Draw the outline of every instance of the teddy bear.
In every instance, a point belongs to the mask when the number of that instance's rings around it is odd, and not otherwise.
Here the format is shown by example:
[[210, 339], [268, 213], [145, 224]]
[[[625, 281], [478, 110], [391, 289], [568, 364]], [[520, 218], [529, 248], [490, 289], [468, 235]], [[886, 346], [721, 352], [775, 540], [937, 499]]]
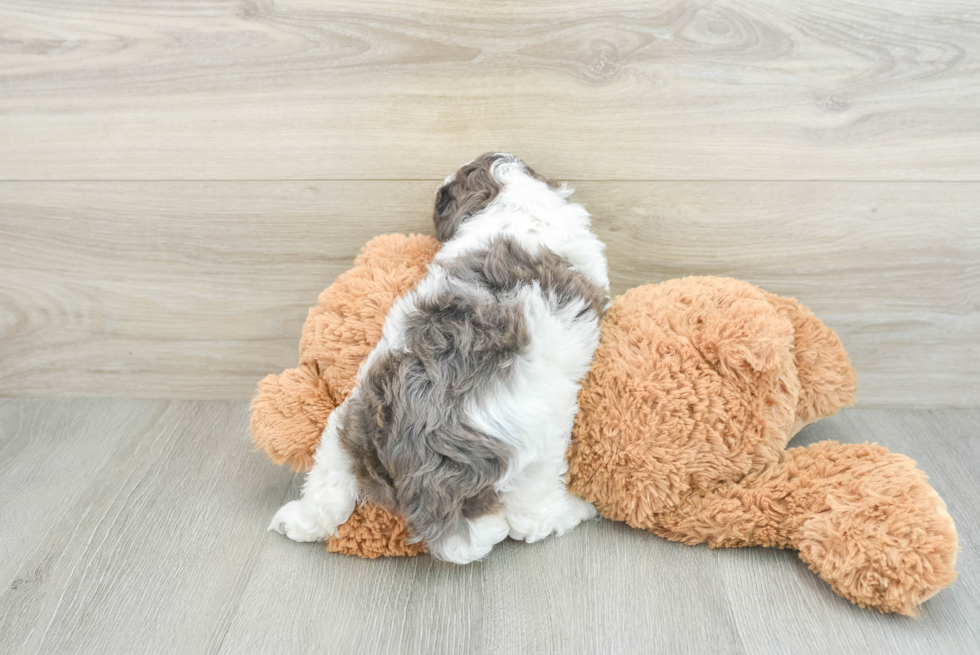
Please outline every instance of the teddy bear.
[[[853, 403], [857, 375], [837, 335], [796, 299], [779, 297], [737, 279], [690, 277], [634, 288], [614, 300], [603, 318], [600, 343], [579, 394], [579, 407], [567, 456], [569, 490], [594, 504], [602, 516], [674, 541], [713, 547], [762, 546], [792, 549], [841, 596], [869, 609], [915, 616], [920, 604], [956, 579], [957, 533], [945, 504], [912, 460], [875, 444], [844, 444], [828, 441], [786, 450], [787, 443], [802, 427]], [[352, 390], [358, 368], [380, 338], [385, 315], [396, 299], [422, 278], [440, 243], [423, 235], [385, 235], [369, 241], [351, 268], [320, 294], [303, 327], [297, 367], [262, 379], [251, 405], [251, 438], [274, 462], [308, 470], [328, 416]], [[382, 508], [361, 504], [327, 543], [328, 551], [367, 557], [422, 555], [426, 546], [411, 539], [403, 520]]]

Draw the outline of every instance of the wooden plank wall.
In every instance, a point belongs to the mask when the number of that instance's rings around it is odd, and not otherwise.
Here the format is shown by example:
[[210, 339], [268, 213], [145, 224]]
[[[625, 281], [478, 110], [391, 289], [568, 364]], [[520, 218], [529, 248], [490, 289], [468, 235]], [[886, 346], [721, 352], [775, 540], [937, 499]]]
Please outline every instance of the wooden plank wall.
[[373, 234], [400, 231], [428, 232], [432, 195], [439, 180], [471, 157], [489, 149], [514, 151], [546, 175], [572, 181], [608, 246], [614, 290], [689, 274], [735, 275], [805, 302], [840, 333], [859, 371], [859, 402], [865, 406], [977, 406], [980, 390], [980, 5], [952, 0], [711, 2], [578, 0], [542, 3], [351, 0], [82, 2], [9, 0], [0, 11], [0, 395], [247, 398], [261, 375], [293, 365], [304, 311]]

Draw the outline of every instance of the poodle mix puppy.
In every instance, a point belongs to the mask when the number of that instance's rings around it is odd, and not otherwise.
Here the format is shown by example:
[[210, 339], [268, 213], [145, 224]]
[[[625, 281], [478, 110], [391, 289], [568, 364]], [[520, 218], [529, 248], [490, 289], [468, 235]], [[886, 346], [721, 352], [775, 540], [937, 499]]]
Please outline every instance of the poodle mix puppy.
[[591, 504], [567, 492], [565, 453], [570, 441], [580, 382], [587, 372], [599, 339], [600, 318], [610, 300], [604, 246], [591, 231], [590, 216], [582, 206], [568, 201], [573, 189], [553, 185], [510, 154], [487, 153], [456, 171], [438, 190], [434, 218], [441, 249], [419, 284], [395, 303], [386, 318], [381, 339], [358, 372], [356, 389], [330, 416], [299, 500], [287, 503], [277, 513], [269, 527], [297, 541], [324, 540], [349, 518], [359, 498], [403, 515], [414, 540], [423, 540], [434, 557], [461, 564], [479, 560], [506, 537], [530, 542], [566, 532], [597, 513]]

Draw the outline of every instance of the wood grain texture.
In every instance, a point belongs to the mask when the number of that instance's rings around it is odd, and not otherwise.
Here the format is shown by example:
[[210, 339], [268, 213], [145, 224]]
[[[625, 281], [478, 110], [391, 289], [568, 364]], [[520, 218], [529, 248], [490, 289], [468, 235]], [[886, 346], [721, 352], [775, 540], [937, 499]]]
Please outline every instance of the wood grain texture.
[[[4, 585], [0, 601], [0, 651], [31, 653], [131, 652], [201, 652], [218, 649], [263, 542], [264, 524], [243, 517], [273, 511], [283, 501], [289, 476], [253, 454], [246, 436], [247, 412], [242, 403], [105, 401], [9, 402], [0, 403], [0, 431], [6, 444], [21, 444], [21, 457], [43, 459], [50, 468], [72, 471], [60, 482], [3, 477], [0, 488], [7, 509], [9, 493], [17, 493], [13, 529], [32, 538], [20, 538], [4, 555]], [[108, 458], [97, 448], [84, 452], [90, 441], [97, 445], [107, 427], [118, 443]], [[38, 501], [37, 494], [51, 495], [68, 491], [57, 505]], [[80, 494], [71, 490], [81, 483]]]
[[[0, 395], [248, 399], [261, 376], [294, 365], [302, 320], [320, 291], [349, 266], [361, 246], [377, 233], [431, 231], [429, 218], [436, 182], [228, 182], [0, 183]], [[699, 182], [581, 182], [576, 197], [593, 212], [596, 232], [607, 244], [614, 293], [637, 285], [699, 273], [743, 278], [770, 291], [799, 298], [840, 334], [859, 372], [859, 402], [866, 406], [976, 406], [980, 393], [980, 186], [971, 183]]]
[[554, 176], [571, 179], [783, 179], [980, 180], [980, 7], [965, 0], [825, 1], [796, 0], [611, 2], [603, 0], [480, 3], [469, 0], [394, 3], [383, 0], [243, 0], [122, 2], [7, 0], [0, 9], [4, 29], [0, 59], [0, 179], [439, 179], [484, 149], [515, 151]]
[[7, 653], [207, 652], [212, 653], [328, 652], [469, 653], [907, 653], [930, 652], [977, 653], [980, 640], [980, 505], [974, 465], [980, 456], [980, 410], [852, 410], [804, 429], [792, 446], [829, 438], [847, 442], [874, 441], [915, 458], [945, 499], [960, 531], [959, 580], [924, 605], [921, 619], [882, 615], [862, 610], [838, 597], [789, 552], [760, 549], [712, 550], [672, 543], [609, 521], [589, 522], [563, 537], [532, 544], [503, 542], [484, 562], [460, 568], [423, 557], [368, 561], [329, 554], [318, 544], [296, 544], [264, 529], [279, 503], [298, 494], [300, 478], [272, 465], [246, 441], [246, 403], [95, 400], [0, 399], [0, 549], [0, 651]]
[[[31, 563], [30, 559], [38, 550], [52, 547], [44, 542], [49, 528], [63, 521], [71, 521], [73, 512], [81, 508], [84, 513], [91, 511], [80, 500], [93, 480], [106, 465], [122, 441], [143, 430], [158, 417], [155, 407], [140, 403], [109, 403], [95, 404], [80, 400], [38, 402], [0, 402], [0, 516], [0, 579], [23, 598], [33, 598], [36, 583], [49, 575], [45, 561]], [[4, 613], [0, 621], [0, 634], [6, 633], [10, 620], [24, 620], [15, 613]]]

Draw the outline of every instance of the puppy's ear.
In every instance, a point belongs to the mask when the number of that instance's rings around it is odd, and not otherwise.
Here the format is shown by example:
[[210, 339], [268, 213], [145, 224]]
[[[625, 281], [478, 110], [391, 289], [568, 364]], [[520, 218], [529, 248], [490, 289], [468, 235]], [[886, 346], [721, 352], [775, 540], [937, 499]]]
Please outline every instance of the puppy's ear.
[[440, 187], [437, 193], [434, 215], [436, 235], [440, 242], [444, 242], [452, 238], [465, 220], [478, 213], [497, 197], [501, 189], [501, 184], [492, 176], [491, 169], [494, 164], [507, 156], [497, 153], [486, 153], [460, 168], [450, 180]]

